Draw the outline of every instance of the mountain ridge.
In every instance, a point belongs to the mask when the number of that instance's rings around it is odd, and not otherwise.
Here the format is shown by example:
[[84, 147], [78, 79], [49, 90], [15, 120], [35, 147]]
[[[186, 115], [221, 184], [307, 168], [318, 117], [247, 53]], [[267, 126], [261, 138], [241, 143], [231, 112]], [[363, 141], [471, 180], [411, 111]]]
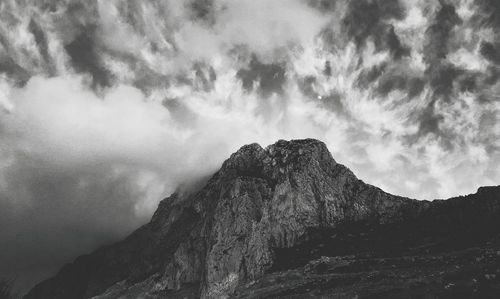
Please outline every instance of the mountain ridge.
[[[438, 240], [455, 226], [480, 223], [482, 218], [488, 220], [497, 215], [500, 208], [500, 187], [481, 187], [476, 194], [439, 201], [423, 201], [392, 195], [361, 181], [346, 167], [334, 160], [324, 143], [313, 139], [287, 141], [281, 140], [265, 148], [255, 143], [243, 146], [228, 158], [201, 190], [183, 197], [175, 194], [161, 201], [150, 222], [137, 230], [124, 240], [78, 258], [71, 264], [67, 265], [54, 277], [34, 287], [24, 298], [179, 298], [217, 298], [236, 295], [250, 282], [258, 281], [274, 273], [290, 270], [288, 263], [297, 269], [323, 256], [337, 256], [350, 250], [341, 250], [346, 242], [330, 246], [319, 241], [318, 248], [310, 249], [308, 244], [330, 237], [333, 231], [354, 230], [358, 226], [367, 231], [369, 227], [385, 227], [400, 239], [399, 227], [407, 227], [408, 232]], [[353, 243], [369, 242], [361, 238]], [[413, 241], [400, 238], [411, 246]], [[367, 238], [384, 238], [376, 234]], [[436, 232], [428, 225], [436, 225]], [[394, 240], [384, 240], [388, 244]]]

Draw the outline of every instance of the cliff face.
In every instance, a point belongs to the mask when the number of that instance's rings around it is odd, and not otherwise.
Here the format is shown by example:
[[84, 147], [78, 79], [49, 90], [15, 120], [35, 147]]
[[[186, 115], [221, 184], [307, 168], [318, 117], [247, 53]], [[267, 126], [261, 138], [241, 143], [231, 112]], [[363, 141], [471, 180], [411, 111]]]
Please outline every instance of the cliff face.
[[[497, 234], [494, 219], [500, 218], [500, 187], [481, 188], [476, 195], [444, 201], [418, 201], [388, 194], [357, 179], [351, 171], [334, 160], [322, 142], [309, 140], [280, 141], [264, 149], [257, 144], [246, 145], [231, 156], [201, 190], [190, 196], [182, 197], [175, 194], [161, 202], [150, 222], [119, 243], [98, 250], [92, 254], [80, 257], [65, 267], [54, 277], [37, 285], [25, 298], [178, 298], [220, 298], [228, 295], [246, 297], [259, 293], [263, 296], [275, 296], [265, 284], [268, 277], [294, 269], [299, 270], [323, 256], [322, 263], [328, 266], [325, 258], [346, 255], [401, 255], [416, 248], [436, 243], [445, 246], [466, 246], [482, 240], [466, 238], [458, 245], [448, 240], [458, 232], [461, 236], [478, 231], [484, 232], [484, 239]], [[297, 291], [296, 294], [307, 294], [315, 290], [312, 286], [308, 291]], [[309, 277], [303, 272], [300, 277]]]

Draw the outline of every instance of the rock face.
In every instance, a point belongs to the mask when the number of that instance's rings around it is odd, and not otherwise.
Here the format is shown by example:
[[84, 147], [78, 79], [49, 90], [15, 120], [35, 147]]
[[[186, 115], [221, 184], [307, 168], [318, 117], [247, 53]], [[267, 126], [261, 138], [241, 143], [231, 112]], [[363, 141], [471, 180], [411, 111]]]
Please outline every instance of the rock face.
[[[380, 294], [399, 295], [378, 285], [380, 279], [370, 284], [371, 272], [383, 273], [378, 259], [389, 259], [391, 263], [417, 267], [419, 260], [410, 261], [404, 258], [412, 255], [439, 253], [473, 247], [488, 241], [494, 251], [492, 240], [499, 234], [500, 204], [500, 187], [481, 187], [476, 194], [444, 201], [420, 201], [391, 195], [356, 178], [350, 170], [333, 159], [323, 142], [307, 139], [291, 141], [280, 141], [264, 149], [257, 144], [246, 145], [231, 156], [201, 190], [189, 196], [174, 195], [162, 201], [150, 222], [119, 243], [102, 248], [91, 254], [79, 257], [71, 264], [67, 265], [54, 277], [39, 284], [28, 293], [25, 298], [220, 298], [233, 296], [242, 298], [259, 297], [313, 297], [326, 294], [336, 297]], [[439, 295], [442, 290], [452, 290], [455, 284], [447, 289], [442, 286], [422, 283], [424, 294]], [[337, 270], [354, 268], [359, 275], [343, 276]], [[405, 280], [399, 284], [406, 288], [409, 280]], [[497, 277], [489, 276], [492, 283]], [[358, 287], [363, 280], [366, 286]], [[386, 285], [393, 286], [394, 280]]]

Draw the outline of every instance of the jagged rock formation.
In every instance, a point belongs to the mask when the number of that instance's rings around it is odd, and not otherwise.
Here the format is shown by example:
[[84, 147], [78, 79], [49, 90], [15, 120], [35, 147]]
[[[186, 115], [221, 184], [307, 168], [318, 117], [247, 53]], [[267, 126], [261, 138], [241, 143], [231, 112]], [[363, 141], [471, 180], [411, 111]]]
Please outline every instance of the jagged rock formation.
[[[420, 201], [391, 195], [361, 181], [348, 169], [334, 160], [323, 143], [316, 140], [280, 141], [264, 149], [257, 144], [246, 145], [231, 156], [201, 190], [189, 196], [174, 195], [162, 201], [150, 222], [119, 243], [78, 258], [71, 264], [67, 265], [54, 277], [36, 286], [25, 298], [218, 298], [233, 296], [243, 298], [260, 297], [313, 297], [327, 294], [338, 298], [383, 294], [387, 297], [411, 294], [397, 291], [401, 288], [408, 289], [416, 281], [416, 294], [440, 296], [441, 292], [453, 292], [455, 284], [447, 286], [440, 277], [452, 271], [445, 265], [459, 266], [460, 254], [446, 256], [444, 265], [422, 256], [469, 248], [489, 241], [489, 247], [479, 254], [493, 253], [500, 229], [500, 187], [480, 188], [477, 194], [445, 201]], [[427, 262], [437, 267], [429, 272], [441, 273], [428, 283], [418, 280], [418, 264]], [[387, 278], [398, 267], [417, 269], [399, 273], [408, 277], [395, 282]], [[490, 261], [488, 267], [499, 261], [493, 257], [481, 261]]]

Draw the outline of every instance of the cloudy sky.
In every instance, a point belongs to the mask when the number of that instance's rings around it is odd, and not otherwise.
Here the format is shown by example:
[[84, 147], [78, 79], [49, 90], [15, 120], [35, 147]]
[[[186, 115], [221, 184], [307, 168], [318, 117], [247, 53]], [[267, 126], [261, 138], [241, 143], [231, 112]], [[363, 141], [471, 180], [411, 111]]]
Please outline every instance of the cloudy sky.
[[148, 1], [104, 0], [1, 0], [0, 5], [0, 243], [0, 276], [17, 277], [20, 288], [24, 290], [78, 255], [123, 237], [151, 217], [159, 200], [210, 175], [234, 151], [244, 144], [258, 142], [264, 146], [277, 140], [310, 137], [325, 141], [336, 160], [352, 169], [362, 179], [391, 193], [421, 199], [443, 198], [474, 192], [481, 185], [500, 185], [500, 30], [500, 3], [496, 0], [354, 0], [152, 0]]

